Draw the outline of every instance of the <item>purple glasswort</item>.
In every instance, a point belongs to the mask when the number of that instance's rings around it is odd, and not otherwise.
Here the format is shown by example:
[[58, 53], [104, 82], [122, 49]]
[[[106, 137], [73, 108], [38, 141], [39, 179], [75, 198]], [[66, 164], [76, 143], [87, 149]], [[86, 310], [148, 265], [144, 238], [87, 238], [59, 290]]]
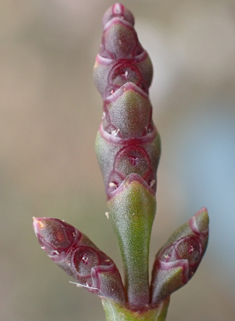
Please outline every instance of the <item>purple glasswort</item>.
[[134, 18], [130, 11], [120, 4], [115, 4], [105, 12], [103, 19], [103, 34], [99, 53], [96, 58], [94, 69], [94, 80], [103, 100], [103, 115], [96, 141], [96, 153], [103, 177], [107, 196], [109, 213], [119, 244], [124, 264], [125, 284], [129, 304], [134, 307], [150, 303], [149, 278], [148, 271], [150, 235], [156, 208], [155, 194], [156, 190], [156, 175], [160, 154], [160, 138], [152, 119], [152, 108], [148, 94], [148, 90], [152, 80], [153, 70], [151, 61], [147, 53], [141, 45], [134, 27]]
[[97, 88], [101, 94], [103, 99], [103, 116], [101, 125], [97, 136], [96, 145], [96, 150], [98, 159], [103, 176], [106, 191], [108, 199], [112, 197], [113, 193], [122, 183], [127, 176], [134, 173], [139, 175], [147, 184], [154, 195], [156, 188], [156, 170], [158, 165], [160, 154], [160, 139], [157, 131], [152, 121], [152, 107], [148, 95], [148, 89], [151, 84], [153, 71], [152, 64], [147, 52], [144, 50], [139, 42], [134, 26], [134, 18], [130, 11], [120, 4], [115, 4], [105, 12], [103, 19], [103, 34], [99, 54], [97, 55], [94, 70], [94, 78]]
[[53, 261], [69, 275], [78, 281], [77, 285], [85, 288], [89, 291], [102, 297], [110, 298], [118, 302], [125, 302], [125, 297], [124, 290], [119, 272], [114, 263], [108, 256], [98, 249], [88, 237], [69, 224], [57, 219], [49, 218], [34, 218], [33, 226], [36, 235], [42, 247]]
[[165, 321], [170, 295], [189, 281], [197, 269], [206, 250], [208, 239], [208, 228], [209, 220], [206, 207], [199, 211], [185, 224], [177, 229], [157, 254], [153, 267], [151, 284], [149, 280], [149, 245], [152, 227], [156, 211], [156, 197], [157, 181], [156, 176], [161, 150], [159, 134], [152, 120], [152, 107], [148, 94], [152, 79], [153, 71], [151, 60], [139, 41], [134, 26], [134, 18], [131, 12], [121, 4], [116, 3], [107, 10], [103, 17], [103, 32], [101, 44], [94, 68], [94, 82], [103, 99], [103, 116], [96, 140], [96, 153], [103, 177], [105, 189], [107, 197], [108, 217], [112, 223], [118, 242], [123, 261], [124, 273], [124, 286], [121, 279], [119, 271], [113, 261], [95, 245], [91, 242], [89, 238], [72, 226], [60, 220], [51, 218], [34, 218], [34, 229], [39, 242], [50, 258], [68, 274], [76, 280], [78, 285], [86, 288], [101, 297], [107, 321]]
[[208, 226], [209, 220], [206, 208], [202, 208], [199, 212], [194, 215], [189, 221], [176, 230], [164, 246], [160, 250], [157, 255], [154, 263], [152, 275], [152, 303], [157, 303], [165, 298], [188, 282], [194, 274], [199, 265], [207, 247], [208, 239]]

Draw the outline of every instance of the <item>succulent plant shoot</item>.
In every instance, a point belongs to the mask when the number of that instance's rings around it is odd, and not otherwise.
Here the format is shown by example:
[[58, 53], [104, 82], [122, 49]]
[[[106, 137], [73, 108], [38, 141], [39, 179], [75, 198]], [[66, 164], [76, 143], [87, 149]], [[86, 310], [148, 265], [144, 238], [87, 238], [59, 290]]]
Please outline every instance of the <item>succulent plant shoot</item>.
[[40, 244], [52, 260], [69, 275], [74, 278], [78, 285], [97, 295], [101, 298], [107, 321], [132, 321], [136, 320], [165, 321], [170, 295], [189, 281], [197, 269], [206, 250], [208, 239], [208, 226], [209, 220], [206, 208], [202, 208], [186, 223], [176, 230], [158, 252], [153, 265], [151, 281], [149, 279], [149, 245], [152, 227], [156, 210], [156, 195], [157, 182], [156, 173], [160, 156], [160, 137], [152, 119], [152, 107], [148, 93], [151, 84], [153, 72], [152, 64], [148, 54], [141, 45], [134, 27], [134, 17], [130, 11], [121, 4], [115, 3], [105, 13], [102, 20], [103, 28], [102, 42], [94, 65], [94, 78], [95, 84], [103, 99], [103, 116], [96, 140], [96, 151], [97, 157], [103, 177], [107, 198], [108, 214], [117, 238], [123, 262], [124, 272], [123, 281], [113, 260], [98, 248], [88, 237], [71, 225], [55, 218], [34, 218], [33, 228]]

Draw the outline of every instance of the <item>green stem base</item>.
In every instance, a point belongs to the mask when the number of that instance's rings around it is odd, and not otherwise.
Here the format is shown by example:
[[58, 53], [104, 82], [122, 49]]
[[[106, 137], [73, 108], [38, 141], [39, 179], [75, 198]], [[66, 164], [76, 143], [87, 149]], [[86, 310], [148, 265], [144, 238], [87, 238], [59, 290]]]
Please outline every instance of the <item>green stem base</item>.
[[167, 313], [167, 311], [169, 303], [169, 298], [167, 298], [167, 299], [163, 301], [158, 305], [154, 307], [150, 306], [150, 305], [140, 309], [130, 309], [122, 305], [118, 304], [113, 301], [105, 299], [102, 299], [102, 304], [105, 312], [106, 318], [107, 321], [165, 321]]

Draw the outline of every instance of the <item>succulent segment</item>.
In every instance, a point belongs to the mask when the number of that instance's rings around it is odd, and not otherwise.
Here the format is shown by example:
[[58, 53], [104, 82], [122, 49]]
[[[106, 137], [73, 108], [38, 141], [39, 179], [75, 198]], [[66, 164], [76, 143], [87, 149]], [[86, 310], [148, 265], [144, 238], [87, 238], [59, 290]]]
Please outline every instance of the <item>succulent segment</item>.
[[190, 220], [175, 231], [165, 245], [160, 250], [156, 256], [153, 268], [152, 277], [152, 303], [156, 304], [167, 297], [173, 292], [181, 287], [189, 281], [196, 271], [201, 261], [206, 249], [208, 241], [208, 230], [209, 218], [206, 208], [202, 208], [199, 212], [194, 215]]
[[71, 225], [60, 220], [51, 218], [34, 218], [34, 222], [33, 225], [35, 233], [42, 247], [53, 261], [69, 275], [78, 281], [77, 285], [85, 288], [89, 291], [102, 297], [109, 298], [118, 302], [125, 303], [125, 296], [124, 289], [119, 272], [115, 264], [106, 254], [99, 250], [89, 238]]
[[123, 260], [125, 279], [125, 287], [126, 287], [128, 303], [133, 307], [139, 307], [150, 303], [149, 278], [149, 247], [152, 225], [154, 220], [156, 207], [155, 199], [150, 190], [147, 184], [143, 184], [141, 177], [136, 174], [131, 174], [125, 179], [123, 184], [115, 194], [108, 202], [108, 205], [110, 216], [118, 241]]

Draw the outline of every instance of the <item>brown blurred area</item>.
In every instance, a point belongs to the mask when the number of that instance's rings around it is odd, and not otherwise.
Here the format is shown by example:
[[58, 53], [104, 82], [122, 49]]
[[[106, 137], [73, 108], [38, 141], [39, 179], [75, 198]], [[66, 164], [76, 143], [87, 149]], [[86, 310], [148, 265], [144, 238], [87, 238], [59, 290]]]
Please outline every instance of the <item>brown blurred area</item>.
[[[32, 216], [48, 216], [64, 219], [85, 233], [121, 267], [120, 257], [109, 221], [105, 218], [106, 204], [102, 180], [94, 150], [94, 142], [102, 113], [102, 101], [93, 83], [92, 72], [95, 57], [98, 51], [101, 37], [101, 19], [104, 11], [115, 2], [104, 0], [16, 0], [2, 0], [0, 4], [0, 209], [1, 216], [0, 233], [0, 320], [35, 321], [105, 320], [99, 298], [67, 282], [71, 279], [50, 261], [40, 248], [32, 229]], [[185, 222], [202, 206], [208, 206], [211, 222], [211, 236], [208, 250], [196, 274], [189, 284], [172, 296], [167, 321], [231, 321], [235, 319], [234, 295], [235, 247], [235, 73], [235, 3], [231, 0], [218, 1], [154, 0], [139, 1], [129, 0], [122, 2], [135, 14], [136, 26], [140, 41], [148, 51], [153, 62], [155, 74], [150, 93], [153, 106], [154, 121], [162, 137], [162, 156], [158, 172], [158, 209], [152, 235], [150, 264], [160, 247], [177, 227]]]

